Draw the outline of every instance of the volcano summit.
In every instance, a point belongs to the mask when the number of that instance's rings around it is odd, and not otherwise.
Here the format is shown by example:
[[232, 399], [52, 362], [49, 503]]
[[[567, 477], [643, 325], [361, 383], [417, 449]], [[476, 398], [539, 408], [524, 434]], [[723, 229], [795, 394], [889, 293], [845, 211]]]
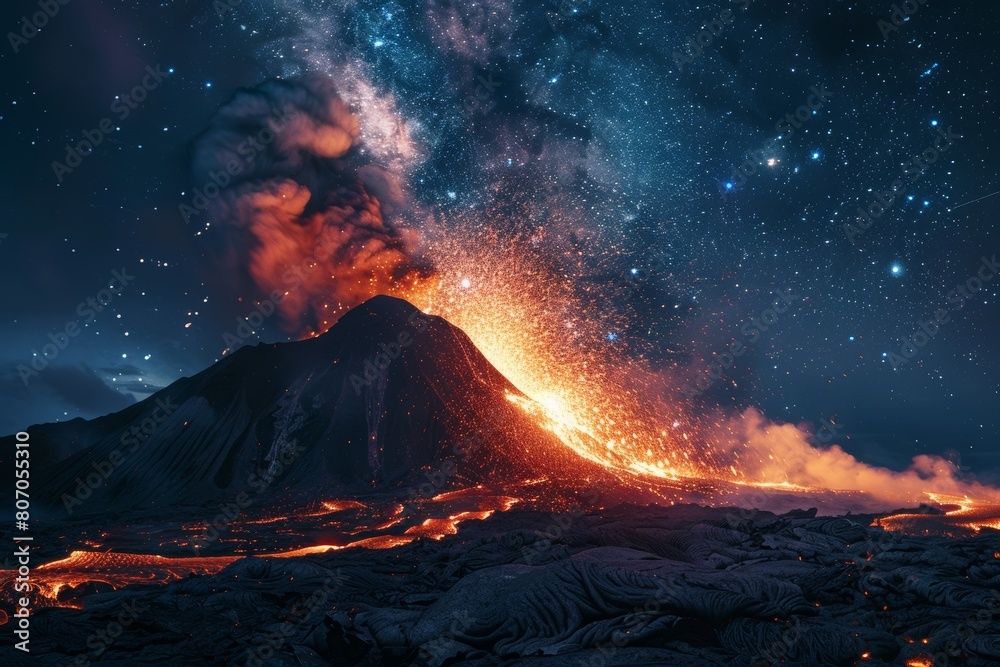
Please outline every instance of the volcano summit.
[[[585, 464], [508, 399], [522, 394], [484, 359], [465, 334], [438, 317], [425, 315], [405, 301], [381, 295], [350, 311], [326, 334], [299, 342], [245, 347], [196, 376], [182, 379], [131, 408], [85, 423], [75, 421], [32, 428], [37, 450], [73, 443], [74, 453], [40, 472], [37, 484], [50, 511], [77, 515], [113, 511], [213, 504], [240, 493], [286, 494], [301, 499], [386, 491], [422, 484], [424, 471], [459, 453], [464, 461], [446, 486], [512, 482], [523, 470], [539, 477], [562, 477], [570, 464], [577, 470]], [[600, 477], [604, 473], [595, 467], [590, 474]]]

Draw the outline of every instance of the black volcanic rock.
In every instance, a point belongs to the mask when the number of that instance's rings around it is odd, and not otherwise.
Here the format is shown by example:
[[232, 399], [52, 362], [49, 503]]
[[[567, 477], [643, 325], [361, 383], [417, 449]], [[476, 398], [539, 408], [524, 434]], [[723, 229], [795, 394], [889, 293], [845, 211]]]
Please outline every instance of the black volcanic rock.
[[[32, 468], [34, 486], [47, 506], [62, 514], [68, 501], [75, 515], [178, 505], [201, 506], [245, 492], [291, 489], [295, 494], [361, 492], [398, 487], [448, 456], [461, 455], [464, 464], [448, 483], [501, 482], [516, 469], [541, 476], [561, 471], [572, 460], [576, 466], [586, 465], [506, 398], [520, 392], [487, 361], [463, 332], [438, 317], [425, 315], [403, 300], [379, 295], [349, 312], [326, 334], [299, 342], [245, 347], [193, 377], [181, 379], [151, 397], [120, 412], [87, 422], [72, 422], [27, 429], [48, 440], [77, 439], [79, 452], [56, 465]], [[0, 445], [3, 452], [13, 452], [12, 436]]]
[[[847, 667], [854, 665], [948, 664], [987, 667], [1000, 662], [1000, 595], [998, 591], [1000, 536], [989, 533], [966, 539], [894, 535], [848, 518], [813, 518], [760, 512], [754, 519], [734, 522], [727, 508], [629, 506], [610, 508], [599, 514], [561, 514], [559, 538], [548, 539], [552, 515], [514, 510], [463, 525], [460, 534], [386, 550], [351, 549], [303, 558], [245, 558], [212, 576], [194, 577], [162, 586], [139, 586], [86, 597], [83, 609], [42, 608], [34, 617], [31, 664], [67, 665], [79, 654], [96, 660], [89, 638], [99, 635], [126, 607], [140, 609], [136, 622], [123, 630], [98, 663], [116, 665], [313, 665], [531, 667], [630, 666]], [[0, 633], [0, 661], [12, 653], [13, 634]]]

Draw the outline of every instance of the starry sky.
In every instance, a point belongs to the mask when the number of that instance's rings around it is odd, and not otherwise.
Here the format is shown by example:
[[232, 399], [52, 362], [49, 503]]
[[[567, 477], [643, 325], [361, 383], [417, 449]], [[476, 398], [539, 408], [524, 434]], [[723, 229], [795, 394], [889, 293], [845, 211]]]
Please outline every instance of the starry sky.
[[[93, 417], [117, 410], [224, 357], [230, 333], [259, 295], [226, 241], [233, 229], [181, 211], [207, 183], [195, 164], [206, 133], [240, 89], [257, 90], [267, 80], [326, 75], [361, 124], [349, 159], [405, 189], [406, 196], [381, 202], [386, 225], [420, 237], [420, 262], [436, 262], [430, 228], [458, 238], [487, 223], [499, 238], [530, 238], [551, 274], [560, 276], [579, 299], [591, 350], [602, 346], [668, 378], [665, 390], [692, 409], [757, 407], [772, 420], [806, 425], [820, 444], [837, 443], [866, 462], [900, 468], [918, 453], [942, 455], [979, 478], [996, 480], [1000, 469], [998, 305], [997, 162], [1000, 138], [996, 115], [1000, 6], [970, 0], [930, 1], [894, 22], [892, 2], [739, 0], [615, 3], [592, 0], [380, 2], [285, 0], [153, 3], [70, 0], [36, 34], [23, 24], [39, 11], [37, 3], [15, 0], [2, 9], [7, 36], [0, 52], [0, 126], [5, 148], [0, 199], [0, 262], [5, 298], [0, 359], [0, 429], [9, 433], [35, 423]], [[254, 340], [292, 340], [302, 335], [271, 317], [255, 329]], [[44, 345], [73, 322], [80, 328], [64, 348], [42, 360]], [[93, 150], [69, 160], [66, 152], [88, 136], [101, 138]], [[99, 311], [86, 303], [110, 286], [118, 291]]]

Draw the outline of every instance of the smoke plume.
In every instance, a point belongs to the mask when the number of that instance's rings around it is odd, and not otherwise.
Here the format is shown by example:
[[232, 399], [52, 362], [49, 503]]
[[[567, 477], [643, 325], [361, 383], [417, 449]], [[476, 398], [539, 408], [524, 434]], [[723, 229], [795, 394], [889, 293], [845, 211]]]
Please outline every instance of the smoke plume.
[[923, 455], [914, 457], [909, 467], [902, 471], [895, 471], [863, 463], [838, 446], [818, 447], [809, 442], [807, 434], [793, 424], [775, 424], [753, 409], [732, 418], [720, 431], [718, 442], [739, 453], [741, 473], [749, 480], [774, 484], [786, 483], [809, 488], [859, 492], [869, 495], [877, 502], [870, 510], [887, 509], [933, 500], [932, 496], [946, 496], [995, 503], [1000, 501], [1000, 492], [996, 488], [958, 477], [956, 465], [942, 457]]
[[325, 330], [346, 310], [379, 293], [385, 293], [417, 281], [428, 269], [414, 257], [417, 235], [387, 221], [385, 215], [406, 209], [407, 193], [399, 177], [367, 159], [359, 121], [337, 93], [330, 78], [314, 74], [296, 81], [270, 80], [250, 90], [240, 90], [216, 113], [207, 130], [194, 141], [193, 170], [199, 187], [184, 218], [222, 227], [223, 263], [229, 269], [249, 275], [259, 293], [250, 298], [280, 298], [277, 305], [285, 329], [298, 334]]

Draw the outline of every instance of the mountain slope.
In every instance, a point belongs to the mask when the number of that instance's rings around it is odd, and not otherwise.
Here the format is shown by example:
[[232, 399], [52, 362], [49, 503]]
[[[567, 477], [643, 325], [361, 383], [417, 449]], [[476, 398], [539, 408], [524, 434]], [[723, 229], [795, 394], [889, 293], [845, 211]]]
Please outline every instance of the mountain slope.
[[183, 378], [143, 402], [96, 420], [38, 427], [48, 439], [87, 437], [89, 444], [78, 453], [53, 466], [33, 470], [34, 486], [49, 506], [64, 513], [70, 507], [74, 514], [177, 505], [205, 505], [242, 491], [287, 490], [296, 494], [350, 493], [397, 488], [417, 480], [417, 474], [450, 457], [462, 460], [450, 481], [466, 484], [500, 482], [524, 470], [539, 478], [582, 462], [508, 400], [506, 395], [520, 393], [480, 353], [465, 334], [439, 317], [427, 316], [405, 301], [380, 295], [350, 311], [327, 333], [306, 341], [245, 347], [192, 378]]

